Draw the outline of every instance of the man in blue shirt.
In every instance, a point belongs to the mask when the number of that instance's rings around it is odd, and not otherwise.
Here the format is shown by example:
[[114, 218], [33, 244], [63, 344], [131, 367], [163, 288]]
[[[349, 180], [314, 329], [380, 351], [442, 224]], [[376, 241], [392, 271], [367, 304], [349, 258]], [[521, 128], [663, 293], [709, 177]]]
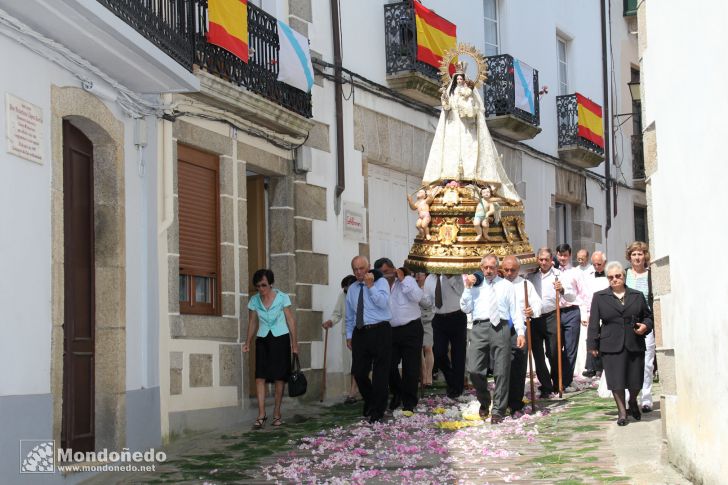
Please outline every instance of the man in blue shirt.
[[[387, 405], [392, 335], [392, 329], [390, 325], [391, 315], [389, 304], [390, 289], [388, 284], [378, 271], [372, 272], [367, 258], [363, 256], [355, 256], [351, 263], [353, 273], [357, 280], [349, 288], [346, 299], [346, 320], [347, 346], [352, 350], [353, 372], [360, 392], [364, 400], [363, 414], [373, 423], [382, 420]], [[372, 371], [372, 380], [368, 378]]]
[[509, 281], [497, 276], [498, 258], [491, 253], [481, 260], [481, 269], [485, 280], [479, 285], [477, 275], [468, 275], [464, 283], [465, 287], [460, 302], [463, 313], [472, 313], [473, 321], [468, 352], [468, 372], [476, 391], [476, 395], [480, 403], [480, 416], [484, 419], [488, 416], [491, 399], [486, 377], [488, 368], [492, 368], [495, 380], [495, 388], [492, 398], [493, 406], [491, 424], [501, 423], [507, 407], [511, 360], [511, 334], [509, 322], [512, 322], [517, 335], [516, 342], [517, 348], [522, 349], [525, 344], [525, 327], [522, 313], [518, 311], [514, 285]]

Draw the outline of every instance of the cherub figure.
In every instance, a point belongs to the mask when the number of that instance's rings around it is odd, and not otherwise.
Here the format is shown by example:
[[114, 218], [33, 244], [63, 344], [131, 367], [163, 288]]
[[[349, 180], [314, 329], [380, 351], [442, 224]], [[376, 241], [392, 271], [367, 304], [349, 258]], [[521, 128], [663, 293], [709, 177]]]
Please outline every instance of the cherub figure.
[[480, 199], [477, 205], [473, 221], [477, 236], [475, 241], [488, 240], [488, 232], [491, 216], [495, 223], [497, 206], [492, 200], [492, 190], [490, 186], [486, 186], [480, 190]]
[[418, 211], [418, 218], [416, 225], [421, 237], [427, 240], [431, 239], [429, 229], [429, 225], [431, 221], [430, 210], [430, 205], [440, 191], [441, 187], [437, 187], [430, 190], [429, 193], [424, 189], [419, 190], [416, 195], [417, 199], [414, 201], [408, 193], [407, 197], [410, 208]]

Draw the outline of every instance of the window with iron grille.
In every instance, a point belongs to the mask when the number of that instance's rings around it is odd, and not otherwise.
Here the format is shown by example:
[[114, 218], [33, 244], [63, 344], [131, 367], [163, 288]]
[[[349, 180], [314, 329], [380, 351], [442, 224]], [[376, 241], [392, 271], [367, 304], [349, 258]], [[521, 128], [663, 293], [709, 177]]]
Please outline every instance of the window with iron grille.
[[219, 176], [219, 156], [199, 151], [183, 145], [178, 145], [178, 202], [179, 224], [179, 297], [181, 313], [220, 315], [220, 279]]

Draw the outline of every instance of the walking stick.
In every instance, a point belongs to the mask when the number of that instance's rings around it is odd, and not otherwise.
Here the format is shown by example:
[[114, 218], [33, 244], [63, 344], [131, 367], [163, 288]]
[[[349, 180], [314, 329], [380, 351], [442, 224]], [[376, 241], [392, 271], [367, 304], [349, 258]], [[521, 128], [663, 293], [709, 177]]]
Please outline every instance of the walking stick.
[[[562, 398], [563, 396], [563, 389], [562, 366], [561, 331], [560, 299], [560, 291], [556, 291], [556, 312], [557, 334], [557, 348], [558, 370], [558, 377], [559, 397]], [[556, 277], [554, 281], [558, 282], [558, 277]]]
[[326, 377], [327, 355], [328, 328], [325, 328], [324, 347], [324, 353], [322, 381], [321, 393], [320, 402], [323, 402], [325, 394], [326, 388]]
[[[528, 366], [530, 384], [532, 413], [536, 413], [536, 396], [534, 384], [532, 353], [531, 332], [531, 317], [526, 316], [527, 338]], [[525, 308], [529, 307], [527, 282], [524, 278], [524, 290]]]

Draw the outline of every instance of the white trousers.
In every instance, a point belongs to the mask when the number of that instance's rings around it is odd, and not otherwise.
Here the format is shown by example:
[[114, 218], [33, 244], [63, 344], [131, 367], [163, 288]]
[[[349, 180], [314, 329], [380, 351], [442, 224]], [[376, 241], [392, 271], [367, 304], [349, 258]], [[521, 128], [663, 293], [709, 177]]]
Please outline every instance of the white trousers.
[[653, 403], [652, 393], [652, 389], [654, 365], [654, 361], [656, 350], [655, 335], [654, 331], [647, 335], [645, 340], [646, 346], [644, 372], [644, 378], [641, 396], [641, 406], [647, 406], [652, 407]]

